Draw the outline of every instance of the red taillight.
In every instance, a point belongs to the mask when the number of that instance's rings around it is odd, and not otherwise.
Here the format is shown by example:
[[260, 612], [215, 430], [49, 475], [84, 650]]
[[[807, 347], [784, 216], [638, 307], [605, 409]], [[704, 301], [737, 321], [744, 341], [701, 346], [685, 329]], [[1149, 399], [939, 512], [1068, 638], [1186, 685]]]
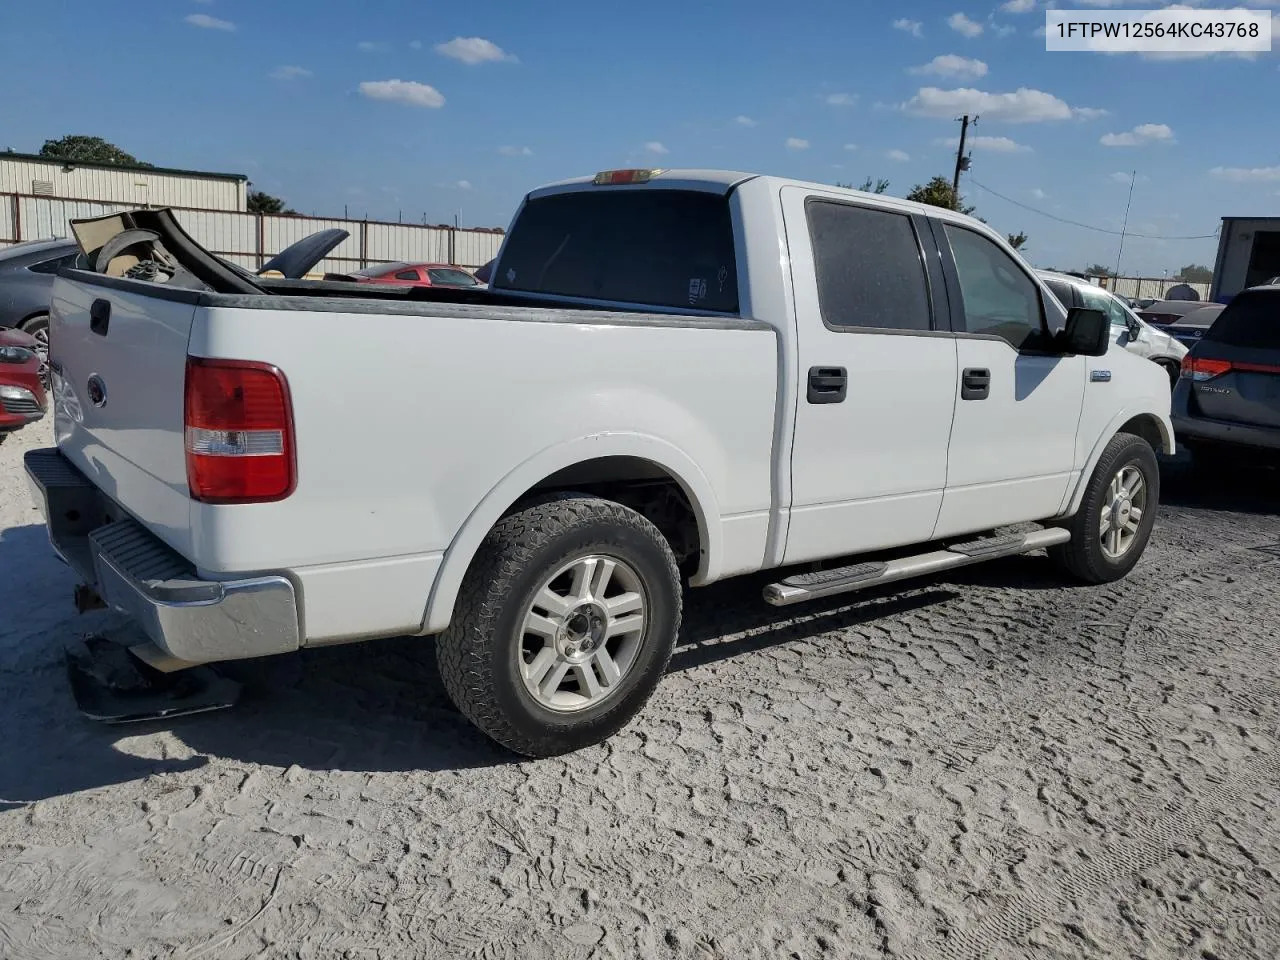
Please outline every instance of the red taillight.
[[1200, 358], [1188, 353], [1182, 358], [1180, 376], [1195, 381], [1206, 381], [1226, 373], [1232, 369], [1232, 362], [1224, 360]]
[[188, 483], [191, 497], [198, 501], [221, 504], [271, 502], [290, 496], [296, 483], [291, 402], [286, 379], [281, 371], [267, 363], [188, 357], [185, 382], [185, 442]]
[[613, 185], [646, 183], [663, 171], [659, 169], [618, 169], [597, 173], [593, 179], [594, 185]]

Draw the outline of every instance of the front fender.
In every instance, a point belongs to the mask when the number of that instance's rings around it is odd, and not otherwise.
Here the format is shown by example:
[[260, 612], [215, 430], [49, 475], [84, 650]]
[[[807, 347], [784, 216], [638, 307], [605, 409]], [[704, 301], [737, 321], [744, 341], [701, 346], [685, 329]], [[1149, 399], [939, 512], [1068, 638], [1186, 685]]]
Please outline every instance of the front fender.
[[622, 456], [647, 460], [669, 473], [682, 487], [691, 504], [697, 520], [701, 549], [698, 570], [692, 581], [695, 585], [715, 580], [722, 565], [722, 541], [719, 506], [707, 476], [688, 455], [668, 441], [639, 433], [603, 433], [574, 440], [543, 450], [514, 468], [476, 504], [446, 551], [430, 595], [420, 633], [437, 634], [449, 625], [463, 578], [482, 541], [510, 506], [547, 477], [578, 464], [605, 457]]
[[1153, 399], [1135, 401], [1126, 406], [1111, 419], [1095, 439], [1086, 462], [1077, 479], [1059, 516], [1071, 516], [1077, 512], [1082, 502], [1087, 485], [1107, 445], [1125, 423], [1139, 416], [1148, 416], [1156, 420], [1161, 437], [1161, 452], [1172, 456], [1176, 451], [1174, 432], [1169, 414], [1158, 409]]

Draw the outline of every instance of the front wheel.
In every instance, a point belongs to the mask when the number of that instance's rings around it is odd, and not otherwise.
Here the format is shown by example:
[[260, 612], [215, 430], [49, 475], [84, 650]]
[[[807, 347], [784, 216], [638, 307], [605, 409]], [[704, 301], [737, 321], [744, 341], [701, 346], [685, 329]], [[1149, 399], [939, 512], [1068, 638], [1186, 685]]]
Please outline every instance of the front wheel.
[[1115, 581], [1127, 575], [1141, 557], [1151, 534], [1159, 502], [1160, 476], [1156, 454], [1148, 442], [1135, 435], [1119, 433], [1108, 443], [1089, 481], [1079, 510], [1065, 525], [1072, 535], [1071, 541], [1050, 549], [1051, 558], [1069, 575], [1085, 583], [1098, 584]]
[[40, 359], [39, 376], [47, 390], [49, 383], [48, 363], [49, 355], [49, 316], [45, 314], [39, 314], [26, 320], [21, 327], [22, 331], [32, 336], [36, 341], [36, 351]]
[[463, 582], [450, 627], [437, 639], [437, 659], [446, 691], [462, 713], [492, 739], [525, 756], [543, 757], [572, 751], [607, 739], [635, 716], [655, 689], [668, 664], [680, 624], [681, 590], [675, 559], [663, 535], [645, 517], [617, 503], [587, 496], [561, 494], [508, 515], [486, 537]]

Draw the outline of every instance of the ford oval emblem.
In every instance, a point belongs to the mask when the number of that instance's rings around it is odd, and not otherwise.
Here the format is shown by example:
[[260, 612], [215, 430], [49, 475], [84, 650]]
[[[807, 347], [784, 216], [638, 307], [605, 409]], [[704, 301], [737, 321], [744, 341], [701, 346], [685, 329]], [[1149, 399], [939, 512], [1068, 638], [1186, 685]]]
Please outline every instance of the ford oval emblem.
[[87, 395], [90, 402], [94, 407], [98, 408], [105, 407], [107, 400], [107, 394], [105, 382], [99, 374], [94, 374], [89, 377], [87, 384]]

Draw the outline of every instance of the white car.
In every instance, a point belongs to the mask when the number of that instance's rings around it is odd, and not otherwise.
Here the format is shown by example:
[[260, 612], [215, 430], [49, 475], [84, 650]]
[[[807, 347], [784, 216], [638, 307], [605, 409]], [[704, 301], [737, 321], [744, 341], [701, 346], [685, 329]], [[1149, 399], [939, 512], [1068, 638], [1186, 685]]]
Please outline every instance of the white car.
[[29, 453], [26, 463], [55, 548], [85, 579], [87, 595], [134, 616], [149, 640], [138, 653], [177, 667], [406, 634], [432, 637], [445, 686], [460, 710], [493, 739], [527, 756], [561, 753], [608, 738], [639, 711], [665, 671], [681, 622], [682, 587], [777, 569], [761, 600], [782, 606], [1046, 548], [1069, 577], [1092, 584], [1120, 579], [1138, 562], [1155, 522], [1161, 482], [1154, 449], [1173, 453], [1169, 381], [1158, 367], [1114, 346], [1106, 318], [1096, 310], [1066, 310], [1000, 234], [981, 222], [941, 208], [812, 183], [724, 171], [622, 170], [555, 184], [529, 193], [512, 221], [486, 290], [478, 293], [258, 278], [231, 269], [197, 246], [167, 210], [140, 210], [73, 224], [96, 272], [66, 269], [56, 279], [51, 309], [56, 448]]
[[1079, 307], [1100, 310], [1107, 314], [1116, 342], [1131, 352], [1157, 363], [1167, 371], [1173, 384], [1177, 382], [1182, 360], [1189, 349], [1178, 340], [1141, 319], [1122, 299], [1084, 278], [1047, 271], [1037, 271], [1040, 277], [1064, 306], [1069, 309]]

